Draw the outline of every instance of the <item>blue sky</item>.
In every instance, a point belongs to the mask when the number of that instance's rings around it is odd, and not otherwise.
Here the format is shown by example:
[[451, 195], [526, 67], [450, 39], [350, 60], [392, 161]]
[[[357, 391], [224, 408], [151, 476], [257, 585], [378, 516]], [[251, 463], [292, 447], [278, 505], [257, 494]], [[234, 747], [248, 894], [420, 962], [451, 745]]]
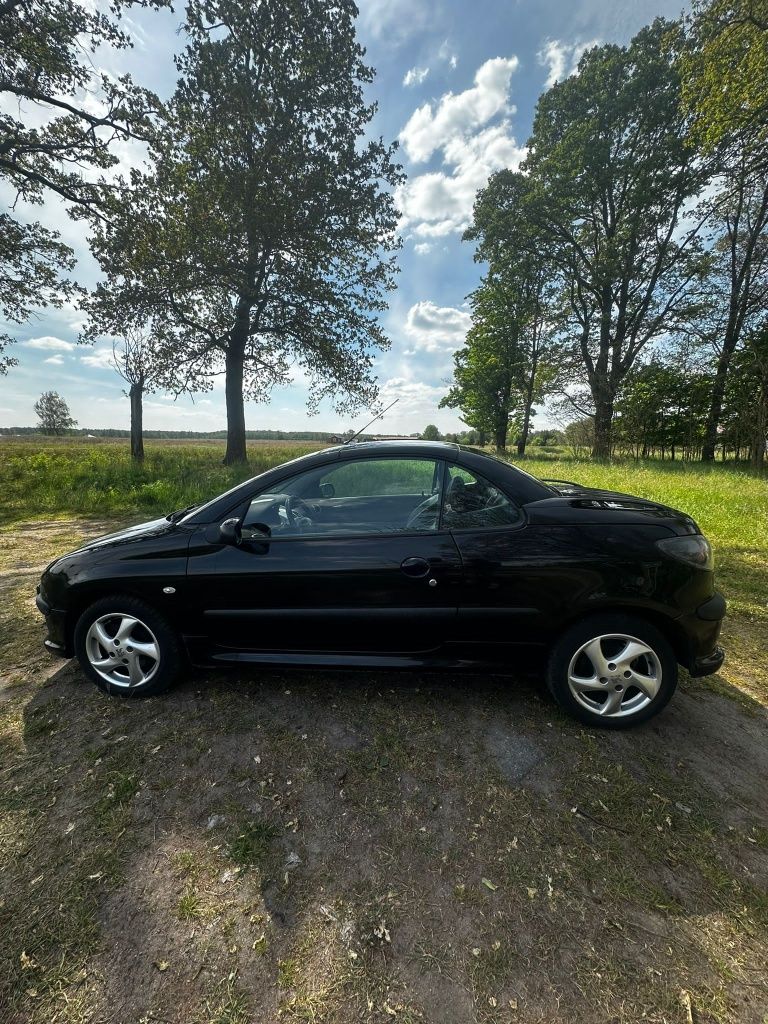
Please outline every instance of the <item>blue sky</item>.
[[[407, 181], [398, 196], [403, 240], [398, 287], [382, 320], [393, 346], [375, 360], [383, 402], [400, 399], [381, 427], [390, 432], [411, 433], [434, 421], [442, 430], [461, 429], [457, 414], [437, 408], [451, 374], [453, 352], [461, 345], [469, 322], [465, 297], [477, 285], [481, 271], [461, 235], [471, 213], [473, 196], [492, 172], [523, 160], [537, 97], [553, 81], [572, 73], [582, 48], [596, 41], [624, 42], [657, 15], [677, 17], [682, 0], [428, 0], [359, 0], [358, 34], [378, 75], [370, 93], [380, 106], [372, 131], [388, 140], [399, 139]], [[81, 427], [128, 427], [129, 411], [120, 379], [110, 366], [111, 346], [105, 342], [90, 348], [76, 345], [82, 315], [75, 307], [41, 313], [21, 329], [10, 328], [18, 342], [11, 351], [20, 361], [0, 383], [0, 426], [34, 424], [33, 401], [49, 387], [63, 394]], [[136, 44], [130, 53], [98, 53], [98, 64], [112, 73], [128, 72], [165, 97], [174, 88], [175, 74], [172, 57], [181, 44], [178, 13], [133, 12], [127, 22]], [[326, 403], [314, 417], [306, 413], [306, 386], [299, 376], [292, 386], [274, 390], [269, 404], [246, 404], [248, 428], [337, 430], [365, 423], [366, 416], [341, 420]], [[212, 430], [226, 426], [222, 378], [211, 391], [192, 400], [157, 394], [146, 398], [144, 424], [147, 429]], [[83, 225], [70, 220], [59, 202], [51, 202], [31, 214], [59, 232], [78, 254], [77, 281], [90, 287], [99, 273], [89, 255]], [[0, 187], [0, 202], [7, 204], [14, 197]], [[127, 163], [138, 156], [127, 147], [121, 156]]]

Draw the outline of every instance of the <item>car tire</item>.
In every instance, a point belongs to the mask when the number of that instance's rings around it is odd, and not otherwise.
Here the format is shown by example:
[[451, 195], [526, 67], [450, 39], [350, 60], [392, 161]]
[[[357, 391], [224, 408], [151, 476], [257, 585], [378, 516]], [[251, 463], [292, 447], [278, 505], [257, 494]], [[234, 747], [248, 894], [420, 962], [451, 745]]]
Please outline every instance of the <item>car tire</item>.
[[74, 632], [75, 653], [86, 676], [99, 688], [110, 695], [129, 697], [157, 695], [169, 689], [179, 675], [182, 659], [178, 636], [162, 614], [148, 604], [134, 597], [116, 595], [103, 598], [90, 605], [79, 617]]
[[640, 725], [655, 716], [667, 705], [677, 686], [678, 669], [675, 654], [669, 642], [656, 627], [639, 617], [617, 614], [603, 614], [579, 621], [565, 630], [555, 642], [548, 661], [546, 676], [547, 685], [556, 702], [571, 715], [587, 725], [610, 729], [624, 729]]

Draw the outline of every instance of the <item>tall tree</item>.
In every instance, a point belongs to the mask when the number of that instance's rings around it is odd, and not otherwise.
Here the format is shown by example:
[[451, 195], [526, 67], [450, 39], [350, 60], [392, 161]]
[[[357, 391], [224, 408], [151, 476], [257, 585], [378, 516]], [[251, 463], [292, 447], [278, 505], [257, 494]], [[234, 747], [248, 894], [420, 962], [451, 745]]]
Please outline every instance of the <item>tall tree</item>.
[[768, 286], [768, 94], [768, 0], [713, 0], [695, 3], [692, 14], [686, 19], [687, 40], [679, 56], [683, 82], [682, 101], [689, 116], [692, 141], [717, 163], [716, 189], [702, 206], [714, 235], [712, 289], [714, 301], [711, 338], [718, 356], [712, 391], [702, 455], [706, 462], [714, 459], [730, 367], [744, 335], [752, 333], [766, 306], [764, 295]]
[[[97, 11], [94, 5], [66, 0], [0, 0], [0, 179], [16, 194], [16, 199], [35, 207], [54, 195], [76, 215], [104, 216], [116, 188], [103, 174], [118, 161], [113, 148], [117, 140], [145, 137], [157, 101], [148, 91], [136, 88], [127, 76], [117, 80], [95, 70], [91, 55], [101, 46], [124, 48], [132, 45], [129, 36], [118, 26], [122, 9], [134, 5], [158, 8], [169, 4], [169, 0], [113, 0], [107, 13]], [[7, 320], [22, 324], [36, 307], [62, 304], [76, 293], [73, 284], [61, 275], [73, 268], [73, 250], [61, 241], [58, 234], [15, 214], [16, 204], [0, 217], [0, 304]], [[0, 333], [0, 374], [15, 361], [1, 354], [13, 338]]]
[[502, 297], [497, 283], [485, 280], [471, 297], [473, 323], [468, 332], [465, 343], [454, 355], [454, 377], [452, 386], [440, 403], [440, 407], [459, 408], [464, 423], [480, 432], [491, 436], [497, 450], [505, 451], [510, 426], [521, 420], [520, 370], [523, 359], [520, 344], [522, 326], [514, 311]]
[[[506, 215], [497, 219], [511, 246], [532, 237], [556, 269], [569, 319], [569, 333], [579, 353], [594, 405], [595, 433], [594, 456], [609, 457], [614, 403], [624, 378], [645, 346], [692, 316], [689, 288], [699, 272], [696, 250], [697, 224], [686, 225], [682, 214], [708, 174], [690, 141], [680, 106], [680, 82], [675, 57], [681, 35], [677, 26], [659, 19], [636, 35], [627, 47], [608, 45], [591, 49], [580, 61], [579, 74], [555, 85], [539, 99], [526, 164], [527, 183], [505, 171]], [[536, 232], [517, 232], [517, 225], [536, 224]]]
[[764, 322], [759, 328], [745, 338], [743, 346], [734, 358], [735, 370], [729, 377], [724, 398], [722, 433], [719, 437], [720, 442], [735, 450], [737, 457], [742, 449], [748, 451], [751, 467], [758, 471], [764, 469], [768, 431], [768, 322]]
[[[513, 404], [520, 407], [521, 420], [517, 438], [517, 455], [524, 456], [530, 433], [535, 404], [541, 401], [558, 386], [563, 360], [563, 350], [558, 338], [558, 317], [555, 268], [549, 263], [532, 219], [517, 219], [510, 239], [504, 216], [511, 191], [519, 197], [530, 195], [529, 180], [515, 173], [497, 176], [478, 194], [474, 207], [473, 222], [464, 234], [464, 239], [478, 242], [474, 260], [490, 264], [489, 273], [475, 294], [474, 316], [495, 322], [500, 343], [506, 347], [512, 389], [516, 393]], [[498, 331], [507, 332], [507, 338], [502, 340]]]
[[713, 461], [722, 414], [727, 381], [733, 359], [743, 338], [755, 330], [768, 308], [768, 178], [751, 162], [746, 152], [722, 152], [718, 179], [719, 189], [701, 206], [716, 236], [712, 247], [709, 280], [710, 317], [701, 321], [709, 327], [705, 333], [716, 351], [716, 370], [712, 385], [702, 452], [703, 461]]
[[73, 419], [66, 401], [57, 392], [48, 391], [43, 393], [35, 404], [34, 409], [40, 421], [40, 430], [45, 434], [62, 435], [66, 430], [75, 426], [77, 421]]
[[363, 139], [376, 108], [363, 100], [363, 88], [374, 77], [355, 38], [356, 6], [349, 0], [191, 0], [187, 7], [188, 46], [177, 62], [181, 78], [169, 105], [165, 129], [152, 141], [153, 173], [133, 175], [133, 200], [120, 224], [100, 230], [95, 250], [106, 275], [105, 288], [139, 296], [159, 327], [161, 341], [194, 368], [199, 379], [224, 372], [228, 430], [225, 463], [246, 459], [244, 399], [264, 397], [275, 382], [290, 379], [292, 365], [298, 364], [311, 380], [313, 401], [330, 394], [338, 407], [372, 399], [376, 389], [370, 373], [373, 351], [388, 344], [375, 315], [385, 307], [383, 293], [395, 284], [396, 215], [390, 190], [402, 177], [381, 139]]

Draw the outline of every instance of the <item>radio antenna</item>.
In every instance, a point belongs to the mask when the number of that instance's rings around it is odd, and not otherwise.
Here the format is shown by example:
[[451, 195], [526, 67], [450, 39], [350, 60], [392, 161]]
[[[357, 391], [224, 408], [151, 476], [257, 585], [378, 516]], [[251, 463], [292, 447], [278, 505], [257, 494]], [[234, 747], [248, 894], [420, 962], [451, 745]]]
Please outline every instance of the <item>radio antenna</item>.
[[397, 397], [392, 403], [374, 417], [359, 430], [344, 442], [345, 445], [352, 443], [370, 426], [375, 422], [383, 417], [399, 400]]

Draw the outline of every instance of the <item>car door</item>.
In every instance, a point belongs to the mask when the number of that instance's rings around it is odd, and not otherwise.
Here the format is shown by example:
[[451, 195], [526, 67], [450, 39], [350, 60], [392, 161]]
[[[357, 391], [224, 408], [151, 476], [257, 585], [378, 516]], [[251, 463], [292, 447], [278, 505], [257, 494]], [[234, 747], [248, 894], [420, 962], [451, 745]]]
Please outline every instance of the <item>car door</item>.
[[493, 483], [474, 471], [460, 465], [450, 465], [446, 471], [444, 506], [441, 526], [450, 530], [461, 556], [464, 578], [455, 638], [458, 643], [504, 644], [527, 644], [538, 640], [541, 627], [541, 596], [537, 587], [531, 548], [532, 537], [523, 512], [509, 496]]
[[[437, 459], [385, 457], [338, 457], [328, 464], [281, 482], [266, 493], [255, 493], [240, 524], [245, 541], [239, 545], [191, 543], [187, 581], [200, 618], [198, 626], [218, 647], [246, 652], [322, 652], [400, 654], [435, 651], [446, 641], [455, 625], [462, 574], [458, 550], [449, 530], [439, 528], [439, 507], [444, 467]], [[257, 540], [248, 539], [255, 529]]]

